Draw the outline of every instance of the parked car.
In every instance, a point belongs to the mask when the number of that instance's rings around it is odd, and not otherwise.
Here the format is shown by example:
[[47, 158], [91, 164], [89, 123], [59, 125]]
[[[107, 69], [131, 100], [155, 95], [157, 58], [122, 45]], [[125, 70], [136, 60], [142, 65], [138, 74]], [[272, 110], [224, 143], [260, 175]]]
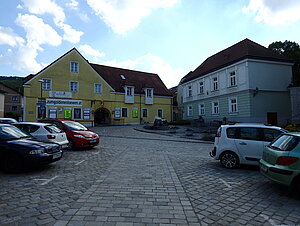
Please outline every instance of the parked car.
[[214, 143], [214, 148], [210, 153], [211, 157], [215, 158], [216, 160], [220, 160], [221, 165], [226, 168], [235, 168], [242, 164], [254, 165], [258, 165], [262, 155], [264, 147], [266, 146], [278, 136], [283, 133], [287, 131], [279, 127], [266, 125], [262, 124], [246, 123], [239, 123], [235, 124], [222, 125], [218, 128]]
[[0, 118], [0, 123], [8, 124], [17, 123], [17, 120], [13, 118]]
[[6, 124], [0, 124], [0, 167], [4, 170], [8, 172], [16, 172], [26, 167], [30, 167], [38, 165], [47, 164], [52, 162], [57, 161], [62, 158], [62, 151], [59, 145], [57, 144], [39, 141], [36, 140], [16, 127], [12, 125]]
[[62, 149], [68, 148], [69, 143], [67, 138], [66, 133], [61, 130], [54, 125], [53, 124], [36, 122], [20, 122], [11, 124], [17, 127], [23, 131], [31, 135], [38, 140], [51, 142], [56, 143], [60, 145]]
[[260, 172], [265, 176], [271, 180], [277, 183], [289, 186], [293, 186], [299, 194], [300, 188], [300, 133], [287, 133], [280, 136], [264, 149], [262, 158], [260, 161]]
[[50, 123], [54, 124], [55, 125], [66, 133], [69, 143], [69, 147], [70, 149], [75, 148], [90, 148], [98, 145], [100, 140], [99, 136], [94, 132], [90, 130], [81, 124], [77, 122], [71, 120], [63, 119], [40, 119], [39, 122]]

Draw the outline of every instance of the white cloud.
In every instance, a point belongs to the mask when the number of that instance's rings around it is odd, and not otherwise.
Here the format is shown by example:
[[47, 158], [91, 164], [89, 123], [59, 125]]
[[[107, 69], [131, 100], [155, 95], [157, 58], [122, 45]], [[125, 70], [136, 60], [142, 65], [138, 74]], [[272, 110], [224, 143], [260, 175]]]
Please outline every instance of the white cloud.
[[164, 61], [161, 57], [153, 55], [149, 53], [145, 55], [134, 60], [129, 60], [122, 62], [117, 62], [116, 60], [104, 62], [103, 64], [112, 66], [117, 67], [125, 68], [135, 70], [143, 71], [151, 73], [155, 73], [159, 75], [159, 76], [167, 87], [170, 88], [174, 86], [177, 86], [180, 80], [184, 74], [184, 70], [181, 68], [174, 68], [169, 64], [165, 62]]
[[[72, 43], [78, 43], [80, 40], [80, 38], [83, 34], [83, 32], [75, 30], [69, 25], [64, 23], [65, 19], [65, 14], [62, 8], [55, 3], [54, 1], [48, 0], [22, 0], [22, 1], [26, 8], [28, 8], [29, 12], [38, 15], [49, 14], [53, 16], [55, 25], [57, 26], [64, 31], [64, 35], [63, 36], [64, 40], [66, 40]], [[76, 5], [77, 1], [71, 1], [72, 5]]]
[[[11, 29], [5, 29], [6, 33], [12, 37], [12, 41], [11, 46], [16, 48], [13, 50], [8, 50], [5, 54], [0, 57], [0, 61], [7, 64], [11, 64], [15, 68], [20, 71], [28, 73], [35, 73], [41, 70], [42, 66], [38, 63], [36, 59], [38, 52], [43, 50], [41, 45], [46, 44], [53, 46], [57, 46], [61, 44], [62, 39], [52, 27], [44, 22], [42, 19], [37, 17], [37, 16], [25, 14], [18, 14], [18, 15], [15, 21], [16, 24], [24, 29], [26, 33], [26, 42], [24, 39], [20, 38], [13, 33]], [[17, 42], [13, 43], [14, 40], [13, 37], [17, 37]]]
[[8, 46], [14, 47], [19, 46], [24, 44], [25, 40], [21, 37], [14, 33], [14, 32], [11, 28], [7, 27], [4, 27], [0, 26], [0, 45], [3, 44], [10, 45]]
[[248, 13], [253, 13], [255, 17], [254, 20], [257, 22], [265, 22], [266, 24], [275, 26], [278, 25], [288, 25], [297, 21], [300, 20], [300, 0], [291, 0], [287, 1], [277, 0], [250, 0], [248, 6], [243, 8], [243, 12]]
[[62, 39], [61, 38], [55, 30], [49, 25], [44, 23], [42, 19], [37, 17], [33, 15], [23, 14], [25, 15], [19, 14], [15, 22], [19, 26], [23, 27], [26, 32], [27, 45], [34, 46], [32, 47], [39, 48], [37, 47], [43, 44], [48, 44], [53, 46], [57, 46], [61, 44]]
[[177, 3], [177, 2], [181, 0], [142, 0], [144, 1], [138, 0], [113, 0], [115, 1], [107, 0], [87, 0], [88, 5], [92, 8], [96, 15], [98, 15], [108, 26], [112, 28], [115, 33], [120, 34], [126, 34], [127, 31], [136, 27], [140, 24], [140, 21], [151, 13], [151, 11], [160, 8], [165, 8], [170, 7]]
[[78, 49], [83, 55], [87, 55], [93, 58], [94, 61], [99, 61], [100, 56], [101, 57], [104, 57], [105, 55], [105, 53], [103, 53], [95, 49], [89, 45], [85, 44], [86, 45], [81, 45]]
[[70, 0], [67, 4], [66, 2], [66, 6], [71, 8], [74, 9], [79, 9], [77, 8], [79, 3], [77, 2], [79, 1], [74, 0]]

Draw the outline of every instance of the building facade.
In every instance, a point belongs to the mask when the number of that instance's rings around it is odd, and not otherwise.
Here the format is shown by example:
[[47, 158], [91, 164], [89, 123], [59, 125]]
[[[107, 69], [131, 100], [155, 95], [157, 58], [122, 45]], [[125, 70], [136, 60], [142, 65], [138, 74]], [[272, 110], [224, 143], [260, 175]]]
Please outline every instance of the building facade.
[[19, 120], [22, 118], [23, 110], [23, 95], [19, 92], [7, 86], [2, 83], [0, 83], [0, 91], [2, 91], [5, 97], [4, 98], [4, 116], [9, 117], [13, 117]]
[[171, 95], [157, 74], [136, 71], [112, 67], [90, 63], [74, 48], [55, 61], [37, 74], [28, 76], [25, 81], [24, 86], [24, 120], [29, 121], [35, 121], [40, 118], [66, 118], [81, 122], [86, 125], [105, 124], [119, 125], [130, 124], [137, 124], [154, 121], [155, 117], [162, 117], [169, 121], [171, 118]]
[[291, 117], [291, 107], [288, 87], [291, 83], [292, 79], [292, 62], [288, 59], [248, 39], [246, 39], [210, 57], [205, 61], [194, 71], [186, 75], [182, 80], [178, 89], [180, 94], [177, 100], [181, 103], [183, 110], [183, 118], [191, 120], [201, 117], [207, 122], [215, 121], [252, 122], [284, 125], [288, 123]]

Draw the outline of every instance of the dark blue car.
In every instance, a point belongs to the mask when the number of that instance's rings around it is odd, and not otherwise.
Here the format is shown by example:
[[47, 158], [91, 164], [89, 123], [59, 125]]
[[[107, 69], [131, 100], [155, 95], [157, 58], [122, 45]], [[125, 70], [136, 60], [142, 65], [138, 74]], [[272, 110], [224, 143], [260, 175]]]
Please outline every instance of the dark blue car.
[[59, 145], [57, 144], [39, 141], [36, 140], [29, 135], [23, 132], [19, 129], [14, 126], [7, 124], [0, 124], [0, 167], [4, 170], [8, 172], [17, 172], [24, 168], [31, 167], [39, 165], [48, 164], [52, 162], [58, 161], [62, 156], [62, 151]]

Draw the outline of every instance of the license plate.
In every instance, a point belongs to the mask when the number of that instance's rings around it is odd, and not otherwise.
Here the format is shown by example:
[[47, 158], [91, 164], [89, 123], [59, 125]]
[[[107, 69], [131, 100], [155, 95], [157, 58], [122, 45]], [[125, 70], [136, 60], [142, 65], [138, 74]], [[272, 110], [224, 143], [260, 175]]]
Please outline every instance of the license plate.
[[268, 167], [264, 165], [260, 164], [260, 167], [261, 171], [266, 173], [267, 171], [268, 173]]
[[91, 140], [90, 143], [96, 143], [96, 140]]
[[62, 152], [58, 152], [58, 153], [53, 154], [53, 159], [55, 159], [60, 158], [62, 154], [60, 153]]

